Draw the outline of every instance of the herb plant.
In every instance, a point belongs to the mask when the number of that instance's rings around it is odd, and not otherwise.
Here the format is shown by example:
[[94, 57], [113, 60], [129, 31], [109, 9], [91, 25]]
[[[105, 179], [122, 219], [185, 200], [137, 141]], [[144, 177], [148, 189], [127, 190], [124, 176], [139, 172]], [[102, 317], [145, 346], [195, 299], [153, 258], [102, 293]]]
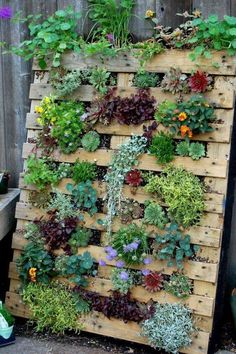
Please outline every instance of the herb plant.
[[50, 203], [51, 197], [50, 191], [48, 189], [44, 189], [44, 190], [37, 191], [33, 190], [29, 192], [29, 203], [35, 207], [45, 209], [47, 208], [49, 203]]
[[89, 81], [92, 86], [101, 94], [103, 95], [107, 93], [108, 89], [107, 84], [108, 86], [110, 77], [111, 74], [104, 69], [102, 68], [96, 67], [92, 69], [89, 76]]
[[68, 196], [62, 193], [57, 191], [51, 200], [51, 201], [48, 206], [47, 211], [49, 214], [54, 213], [56, 222], [57, 221], [63, 221], [64, 219], [71, 218], [76, 218], [78, 214], [76, 210], [73, 205], [72, 205], [70, 196]]
[[163, 235], [157, 235], [155, 241], [154, 248], [156, 255], [158, 259], [167, 261], [167, 266], [173, 266], [176, 264], [177, 268], [182, 269], [183, 267], [183, 262], [186, 257], [192, 257], [199, 249], [199, 247], [195, 245], [192, 246], [190, 243], [190, 235], [184, 235], [179, 229], [178, 225], [175, 223], [171, 223], [170, 226], [166, 227], [166, 233]]
[[85, 209], [90, 215], [94, 215], [97, 211], [97, 207], [96, 205], [97, 199], [97, 195], [96, 191], [93, 187], [91, 181], [87, 180], [86, 182], [81, 182], [79, 183], [75, 186], [69, 183], [66, 187], [68, 191], [72, 194], [73, 199], [75, 202], [78, 209], [83, 210]]
[[146, 206], [144, 212], [144, 223], [145, 223], [156, 226], [157, 227], [160, 229], [164, 229], [168, 221], [168, 220], [162, 207], [157, 203], [153, 201], [146, 201], [145, 204]]
[[127, 294], [128, 292], [134, 284], [134, 282], [131, 271], [124, 268], [116, 268], [112, 270], [111, 280], [112, 282], [113, 289], [118, 291], [123, 294]]
[[[30, 281], [39, 282], [49, 284], [50, 279], [53, 275], [53, 271], [54, 263], [52, 258], [48, 252], [44, 249], [42, 244], [37, 243], [29, 242], [25, 247], [22, 253], [16, 262], [19, 273], [20, 278], [23, 283], [26, 283]], [[31, 268], [35, 269], [34, 273], [35, 273], [34, 279], [30, 277], [30, 272], [29, 274]]]
[[146, 191], [150, 193], [155, 193], [158, 197], [163, 198], [168, 207], [168, 214], [173, 220], [186, 228], [197, 223], [202, 215], [204, 208], [204, 187], [200, 180], [190, 172], [185, 171], [184, 169], [179, 167], [169, 166], [162, 172], [160, 176], [149, 176], [147, 185], [145, 187]]
[[78, 250], [78, 247], [85, 247], [87, 246], [92, 235], [92, 233], [90, 229], [88, 229], [81, 227], [78, 226], [72, 234], [68, 242], [68, 246], [69, 245], [71, 249], [73, 254], [76, 254]]
[[193, 285], [192, 284], [191, 280], [185, 275], [180, 273], [174, 272], [170, 277], [169, 281], [165, 281], [164, 286], [165, 291], [179, 298], [187, 298], [191, 294]]
[[52, 331], [52, 333], [59, 333], [63, 334], [65, 330], [79, 330], [83, 328], [82, 324], [78, 320], [79, 308], [81, 313], [88, 311], [88, 306], [86, 302], [67, 289], [64, 285], [57, 283], [52, 283], [49, 285], [41, 284], [35, 283], [37, 284], [29, 284], [23, 289], [22, 294], [23, 301], [29, 306], [32, 315], [32, 319], [36, 322], [36, 331], [41, 331], [48, 329]]
[[144, 42], [140, 42], [133, 44], [130, 45], [130, 48], [135, 50], [133, 52], [134, 56], [138, 58], [140, 63], [140, 71], [145, 70], [146, 63], [150, 60], [156, 55], [162, 52], [163, 52], [164, 49], [161, 43], [158, 42], [153, 40], [153, 41], [148, 40]]
[[91, 181], [95, 180], [97, 175], [96, 170], [96, 165], [87, 161], [82, 161], [76, 160], [76, 161], [73, 168], [73, 172], [72, 179], [77, 183], [85, 182], [89, 180]]
[[155, 311], [153, 315], [148, 319], [142, 322], [141, 326], [143, 335], [147, 337], [150, 345], [155, 348], [161, 349], [169, 353], [177, 354], [180, 348], [187, 347], [192, 343], [191, 337], [194, 331], [193, 323], [192, 321], [191, 314], [191, 310], [181, 304], [172, 304], [164, 303], [166, 304], [155, 303]]
[[209, 104], [203, 96], [197, 95], [199, 96], [192, 96], [188, 101], [175, 104], [168, 102], [164, 102], [160, 104], [156, 113], [155, 118], [166, 127], [170, 127], [172, 132], [177, 134], [184, 138], [186, 137], [189, 138], [196, 134], [209, 132], [213, 131], [211, 124], [215, 119], [214, 109]]
[[151, 145], [149, 146], [149, 150], [150, 154], [155, 156], [157, 160], [157, 163], [161, 164], [165, 164], [171, 162], [174, 158], [174, 154], [175, 150], [174, 143], [172, 135], [164, 133], [165, 132], [160, 132], [152, 138]]
[[158, 84], [160, 80], [158, 74], [154, 73], [146, 72], [147, 71], [143, 71], [136, 73], [133, 80], [133, 85], [141, 89], [146, 89], [150, 87], [156, 87]]
[[122, 259], [127, 265], [134, 264], [139, 264], [143, 262], [147, 255], [148, 249], [148, 236], [144, 229], [134, 224], [130, 224], [124, 228], [120, 228], [112, 237], [111, 244], [112, 242], [112, 247], [116, 250], [118, 258]]
[[82, 146], [85, 150], [89, 152], [93, 152], [97, 150], [100, 144], [100, 135], [95, 131], [90, 131], [83, 136], [81, 141], [82, 145]]
[[128, 44], [129, 34], [129, 22], [132, 14], [132, 10], [135, 3], [133, 0], [120, 0], [118, 3], [114, 0], [89, 0], [89, 11], [90, 17], [95, 23], [97, 27], [97, 32], [112, 36], [114, 43], [117, 47], [121, 47]]
[[81, 14], [75, 12], [70, 6], [66, 9], [57, 11], [41, 23], [40, 24], [41, 15], [30, 15], [25, 19], [21, 20], [21, 22], [27, 22], [30, 33], [31, 39], [22, 42], [19, 47], [12, 47], [11, 51], [27, 60], [28, 60], [34, 57], [38, 60], [39, 65], [41, 69], [45, 69], [47, 65], [46, 63], [46, 59], [50, 54], [52, 57], [52, 66], [56, 67], [60, 66], [61, 55], [67, 50], [73, 50], [80, 53], [80, 40], [76, 29], [78, 20], [81, 16]]
[[73, 70], [70, 72], [68, 72], [63, 75], [62, 76], [60, 71], [55, 72], [51, 75], [50, 82], [55, 92], [56, 97], [60, 98], [63, 97], [67, 96], [71, 94], [82, 85], [82, 73], [78, 70]]

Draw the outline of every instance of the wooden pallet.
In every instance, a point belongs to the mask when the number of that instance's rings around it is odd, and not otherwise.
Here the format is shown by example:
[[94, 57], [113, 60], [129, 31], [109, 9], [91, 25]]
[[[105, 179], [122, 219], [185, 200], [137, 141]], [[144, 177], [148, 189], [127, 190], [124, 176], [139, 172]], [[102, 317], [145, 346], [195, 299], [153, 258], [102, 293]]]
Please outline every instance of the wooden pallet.
[[[234, 92], [230, 77], [236, 74], [236, 58], [226, 58], [224, 53], [215, 52], [211, 61], [202, 59], [200, 69], [206, 70], [210, 74], [216, 75], [214, 89], [206, 95], [207, 99], [215, 105], [218, 124], [213, 124], [214, 132], [195, 136], [195, 140], [207, 142], [207, 157], [197, 161], [182, 157], [175, 157], [174, 166], [182, 166], [187, 170], [201, 177], [208, 189], [204, 196], [205, 202], [205, 209], [204, 214], [199, 224], [187, 230], [191, 237], [191, 243], [201, 246], [198, 254], [203, 261], [189, 261], [184, 263], [185, 274], [193, 281], [193, 294], [186, 300], [180, 300], [191, 308], [199, 330], [190, 348], [182, 349], [180, 353], [199, 354], [207, 354], [209, 340], [212, 330], [220, 256], [224, 216], [224, 203], [226, 195], [231, 135], [234, 110]], [[81, 149], [70, 155], [66, 155], [55, 151], [52, 156], [55, 161], [74, 163], [78, 158], [92, 162], [96, 161], [98, 166], [108, 166], [114, 150], [132, 134], [142, 134], [142, 126], [124, 126], [113, 122], [108, 126], [97, 124], [96, 129], [99, 133], [111, 135], [110, 149], [100, 149], [93, 153], [88, 153]], [[84, 318], [84, 330], [90, 332], [144, 344], [147, 344], [146, 338], [140, 336], [140, 327], [134, 322], [125, 323], [117, 319], [108, 319], [98, 312], [93, 312]], [[11, 280], [10, 287], [6, 300], [7, 305], [14, 315], [26, 318], [30, 318], [30, 313], [18, 294], [20, 282], [15, 263], [27, 242], [23, 237], [21, 233], [17, 231], [14, 236], [12, 246], [14, 250], [13, 260], [10, 265], [9, 276]], [[110, 71], [117, 74], [117, 92], [124, 97], [135, 92], [135, 88], [131, 86], [133, 74], [138, 70], [138, 60], [129, 54], [121, 54], [117, 59], [105, 59], [102, 65]], [[35, 78], [30, 90], [31, 110], [27, 115], [26, 124], [28, 131], [28, 138], [35, 138], [41, 128], [37, 122], [34, 108], [44, 96], [52, 92], [52, 88], [48, 83], [48, 72], [39, 70], [37, 63], [33, 63], [33, 68], [36, 72]], [[174, 66], [179, 66], [184, 73], [191, 73], [195, 66], [188, 58], [188, 52], [171, 50], [154, 58], [147, 65], [147, 71], [164, 73]], [[21, 197], [16, 209], [17, 230], [24, 229], [26, 223], [37, 217], [46, 216], [45, 211], [36, 208], [29, 204], [29, 192], [36, 189], [33, 185], [25, 185], [23, 173], [20, 177]], [[114, 262], [108, 262], [107, 268], [98, 266], [98, 277], [89, 280], [89, 290], [95, 290], [104, 296], [108, 296], [111, 288], [110, 274], [114, 266]], [[137, 286], [132, 289], [132, 297], [137, 300], [147, 302], [152, 298], [160, 303], [181, 301], [163, 291], [150, 295], [142, 286]], [[69, 53], [63, 57], [63, 65], [68, 69], [85, 69], [98, 63], [95, 59], [84, 58], [74, 53]], [[162, 166], [157, 164], [155, 158], [144, 153], [139, 159], [139, 168], [143, 170], [162, 171]], [[72, 97], [83, 101], [91, 101], [97, 93], [91, 86], [83, 86], [74, 93]], [[92, 217], [84, 213], [85, 227], [102, 231], [102, 241], [105, 231], [103, 226], [98, 224], [96, 220], [104, 218], [105, 214], [98, 213]], [[137, 189], [137, 193], [133, 195], [128, 187], [124, 186], [124, 195], [128, 198], [132, 198], [141, 203], [150, 197], [141, 187]], [[78, 254], [88, 250], [96, 261], [105, 257], [102, 245], [78, 249]], [[155, 260], [150, 266], [150, 270], [159, 270], [168, 275], [172, 274], [176, 269], [167, 267], [165, 262]], [[174, 100], [174, 96], [162, 92], [159, 88], [150, 90], [159, 102], [168, 99]], [[94, 186], [97, 190], [99, 199], [105, 196], [106, 190], [106, 183], [95, 181]], [[26, 159], [35, 149], [35, 145], [27, 142], [23, 148], [23, 158]], [[63, 179], [56, 188], [63, 193], [67, 193], [66, 185], [71, 179]], [[117, 231], [122, 225], [119, 219], [115, 218], [112, 227], [113, 232]], [[217, 61], [221, 64], [219, 70], [210, 64]], [[168, 131], [162, 126], [158, 126], [158, 131]], [[155, 231], [154, 227], [149, 226], [148, 231]], [[134, 223], [140, 224], [142, 220], [135, 220]], [[55, 253], [60, 254], [64, 251], [60, 250]], [[40, 149], [36, 154], [40, 156]]]

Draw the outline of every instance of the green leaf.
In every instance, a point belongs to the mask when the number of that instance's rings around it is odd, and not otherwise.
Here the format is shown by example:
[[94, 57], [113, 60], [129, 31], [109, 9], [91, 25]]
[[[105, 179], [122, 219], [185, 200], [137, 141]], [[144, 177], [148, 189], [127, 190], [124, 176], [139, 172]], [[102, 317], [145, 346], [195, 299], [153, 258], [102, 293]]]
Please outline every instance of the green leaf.
[[236, 49], [236, 39], [232, 41], [231, 44], [234, 49]]
[[66, 49], [67, 48], [67, 44], [63, 42], [61, 44], [60, 42], [59, 48], [62, 49]]
[[61, 24], [60, 28], [63, 30], [67, 30], [71, 28], [71, 27], [70, 23], [66, 22], [62, 24]]
[[203, 54], [205, 48], [203, 47], [205, 46], [198, 46], [194, 49], [194, 53], [197, 55], [199, 55]]
[[233, 36], [236, 36], [236, 28], [232, 28], [228, 30], [228, 33]]
[[233, 17], [225, 15], [224, 18], [224, 19], [227, 23], [228, 24], [232, 26], [236, 26], [236, 17]]
[[212, 57], [212, 56], [211, 52], [207, 51], [204, 52], [204, 57], [207, 59], [211, 59]]
[[55, 12], [55, 15], [59, 17], [65, 17], [66, 13], [64, 10], [59, 10]]
[[218, 16], [216, 15], [210, 15], [208, 18], [208, 22], [213, 23], [219, 22], [218, 21]]
[[46, 69], [47, 65], [46, 61], [43, 59], [39, 59], [38, 62], [39, 65], [42, 70]]

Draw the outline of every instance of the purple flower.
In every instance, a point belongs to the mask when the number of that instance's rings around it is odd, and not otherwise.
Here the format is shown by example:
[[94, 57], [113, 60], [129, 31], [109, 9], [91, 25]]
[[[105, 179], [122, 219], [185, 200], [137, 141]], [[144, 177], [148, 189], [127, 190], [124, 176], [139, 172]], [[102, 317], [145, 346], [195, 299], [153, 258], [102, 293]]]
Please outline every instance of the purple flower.
[[110, 33], [106, 35], [106, 37], [110, 43], [113, 43], [114, 41], [114, 37], [112, 33]]
[[105, 252], [108, 253], [109, 253], [113, 250], [112, 246], [106, 246], [105, 248]]
[[125, 264], [126, 263], [121, 260], [120, 260], [116, 262], [116, 267], [119, 268], [125, 267], [124, 266]]
[[109, 254], [108, 255], [107, 253], [106, 258], [108, 261], [114, 261], [112, 260], [116, 257], [114, 257]]
[[151, 264], [152, 262], [151, 258], [145, 258], [143, 262], [145, 265]]
[[106, 262], [104, 260], [100, 259], [99, 261], [99, 265], [102, 266], [106, 266]]
[[129, 274], [125, 271], [121, 271], [120, 275], [120, 279], [124, 281], [127, 281], [129, 278]]
[[130, 244], [130, 246], [132, 250], [137, 250], [138, 246], [139, 248], [140, 240], [136, 241], [135, 241]]
[[131, 246], [131, 244], [127, 244], [129, 245], [124, 245], [123, 248], [125, 253], [127, 253], [133, 250]]
[[10, 19], [12, 16], [12, 11], [11, 7], [7, 6], [0, 8], [0, 18], [6, 19]]
[[141, 271], [144, 276], [146, 276], [150, 274], [150, 270], [146, 269], [144, 269]]

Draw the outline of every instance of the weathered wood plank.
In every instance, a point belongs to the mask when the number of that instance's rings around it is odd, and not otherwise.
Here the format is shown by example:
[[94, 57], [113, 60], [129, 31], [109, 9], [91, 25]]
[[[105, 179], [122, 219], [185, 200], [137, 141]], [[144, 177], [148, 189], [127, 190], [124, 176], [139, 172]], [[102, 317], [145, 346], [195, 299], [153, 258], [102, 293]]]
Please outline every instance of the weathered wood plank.
[[[189, 55], [190, 51], [169, 49], [163, 53], [157, 55], [148, 62], [146, 66], [146, 70], [152, 72], [158, 72], [163, 73], [168, 71], [172, 67], [180, 67], [184, 73], [190, 73], [197, 68], [196, 64], [189, 59]], [[219, 52], [215, 51], [211, 60], [200, 58], [198, 62], [198, 67], [210, 74], [219, 75], [235, 75], [236, 71], [236, 58], [226, 56], [224, 52]], [[104, 58], [103, 62], [99, 62], [99, 66], [103, 67], [112, 72], [135, 72], [139, 70], [139, 61], [133, 56], [131, 52], [121, 53], [114, 58]], [[71, 52], [63, 56], [62, 65], [69, 70], [79, 69], [84, 70], [94, 66], [98, 65], [98, 61], [96, 57], [85, 57], [79, 54]], [[34, 61], [33, 70], [39, 70], [39, 66]], [[215, 62], [219, 63], [219, 68], [216, 68], [211, 64]]]
[[[234, 104], [234, 92], [232, 86], [230, 90], [228, 87], [231, 84], [223, 84], [222, 79], [220, 87], [206, 93], [205, 96], [209, 102], [218, 108], [233, 108]], [[69, 98], [87, 102], [93, 101], [94, 97], [98, 96], [98, 91], [91, 86], [87, 85], [81, 85], [75, 92], [69, 96]], [[53, 89], [50, 84], [33, 83], [30, 87], [30, 93], [29, 95], [30, 99], [37, 99], [37, 100], [54, 93]], [[166, 100], [175, 101], [176, 98], [173, 94], [165, 92], [160, 88], [151, 88], [150, 91], [151, 94], [159, 103]], [[134, 87], [117, 86], [116, 94], [122, 97], [126, 97], [136, 93], [137, 89]], [[188, 94], [184, 96], [185, 100], [191, 96]]]
[[[227, 168], [228, 164], [227, 161], [223, 160], [204, 158], [198, 161], [194, 161], [188, 157], [176, 157], [173, 163], [173, 166], [180, 167], [184, 166], [186, 170], [194, 173], [201, 176], [208, 176], [224, 178], [227, 176]], [[62, 162], [74, 163], [77, 159], [86, 160], [91, 162], [95, 162], [99, 166], [107, 166], [110, 164], [112, 157], [112, 150], [99, 149], [94, 152], [87, 152], [82, 149], [78, 149], [75, 153], [69, 155], [60, 153], [57, 149], [52, 155], [52, 157], [55, 161]], [[144, 154], [139, 157], [139, 167], [141, 170], [154, 171], [158, 172], [163, 170], [162, 166], [157, 164], [155, 157], [151, 156], [147, 154]], [[25, 143], [23, 147], [23, 151], [22, 156], [25, 159], [31, 154], [35, 152], [35, 144], [29, 144]], [[40, 157], [40, 148], [37, 151], [37, 156]]]

